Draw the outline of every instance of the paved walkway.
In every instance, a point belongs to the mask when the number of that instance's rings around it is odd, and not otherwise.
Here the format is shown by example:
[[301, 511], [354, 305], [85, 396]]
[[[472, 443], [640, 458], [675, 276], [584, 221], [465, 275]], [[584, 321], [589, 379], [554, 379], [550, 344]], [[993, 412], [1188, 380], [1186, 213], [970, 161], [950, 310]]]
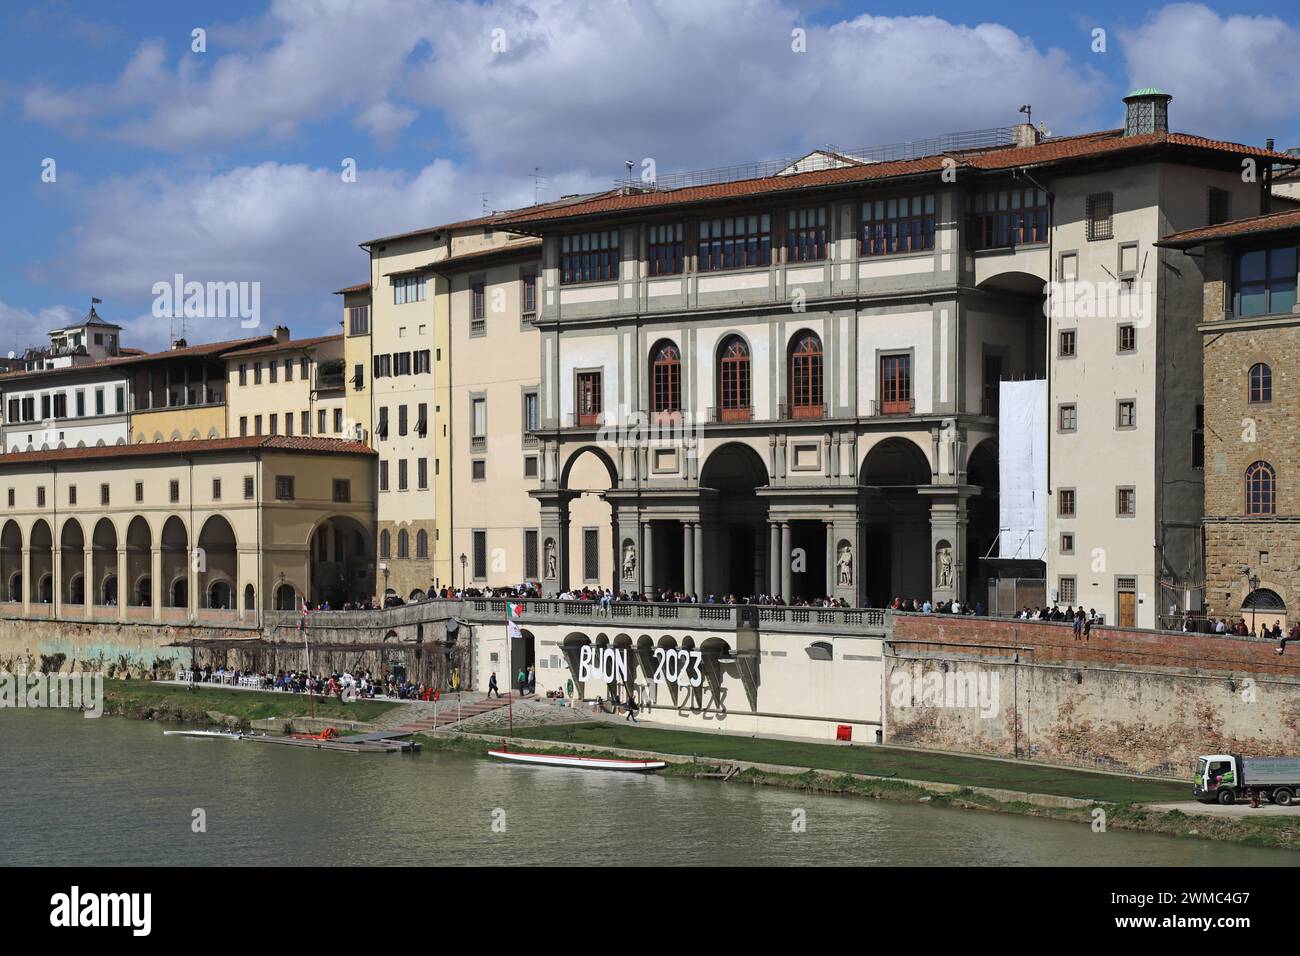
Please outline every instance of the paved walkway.
[[1300, 821], [1300, 805], [1278, 806], [1263, 802], [1259, 808], [1252, 808], [1248, 800], [1238, 802], [1232, 805], [1206, 804], [1192, 800], [1188, 802], [1154, 803], [1147, 805], [1150, 809], [1161, 812], [1177, 810], [1187, 814], [1211, 817], [1239, 818], [1248, 817], [1288, 817]]

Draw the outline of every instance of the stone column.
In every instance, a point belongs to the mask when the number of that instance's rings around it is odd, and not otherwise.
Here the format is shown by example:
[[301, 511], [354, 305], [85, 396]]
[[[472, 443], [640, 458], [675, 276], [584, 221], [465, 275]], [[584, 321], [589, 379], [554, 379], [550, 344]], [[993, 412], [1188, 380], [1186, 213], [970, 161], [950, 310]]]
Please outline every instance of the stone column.
[[768, 591], [769, 595], [774, 595], [779, 592], [781, 583], [781, 564], [780, 560], [781, 546], [781, 537], [780, 524], [775, 521], [769, 521], [768, 566], [769, 570]]
[[689, 594], [693, 591], [695, 576], [694, 524], [690, 522], [683, 522], [683, 590]]
[[792, 530], [789, 521], [781, 521], [780, 526], [780, 582], [781, 586], [779, 593], [786, 602], [791, 601], [792, 579], [791, 557], [792, 547]]
[[52, 612], [55, 619], [62, 615], [62, 579], [63, 575], [62, 562], [62, 549], [57, 538], [52, 543]]
[[119, 546], [117, 553], [117, 619], [124, 622], [127, 617], [127, 608], [129, 604], [131, 591], [128, 580], [128, 554], [125, 546]]
[[835, 546], [835, 530], [832, 522], [824, 522], [826, 563], [825, 574], [825, 593], [828, 597], [835, 595], [838, 576], [836, 547]]
[[163, 591], [162, 576], [162, 550], [160, 546], [154, 546], [151, 550], [151, 569], [150, 580], [153, 617], [154, 622], [160, 622], [162, 618], [162, 595]]
[[704, 525], [698, 522], [695, 526], [694, 545], [695, 584], [693, 592], [701, 602], [705, 599]]
[[93, 617], [93, 610], [98, 589], [95, 585], [93, 569], [93, 551], [91, 547], [85, 547], [83, 558], [83, 585], [84, 615], [88, 620]]
[[31, 555], [30, 548], [23, 547], [21, 553], [21, 568], [23, 615], [30, 616], [31, 597], [33, 584], [31, 578]]
[[198, 556], [196, 547], [190, 547], [187, 551], [188, 564], [187, 573], [187, 617], [192, 621], [197, 619], [197, 609], [200, 605], [198, 591], [199, 584], [198, 571]]
[[643, 594], [652, 591], [655, 585], [654, 578], [654, 547], [653, 543], [655, 522], [647, 520], [641, 524], [642, 552], [639, 559], [640, 571], [640, 578], [639, 589]]

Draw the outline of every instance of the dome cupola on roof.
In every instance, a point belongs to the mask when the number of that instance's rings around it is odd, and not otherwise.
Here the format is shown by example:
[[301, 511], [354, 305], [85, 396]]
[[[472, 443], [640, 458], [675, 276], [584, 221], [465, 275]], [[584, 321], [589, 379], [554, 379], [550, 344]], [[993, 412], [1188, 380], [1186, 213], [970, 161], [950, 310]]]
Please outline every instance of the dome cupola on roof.
[[1126, 113], [1124, 135], [1129, 136], [1168, 132], [1168, 105], [1172, 98], [1168, 92], [1152, 87], [1135, 90], [1125, 97]]

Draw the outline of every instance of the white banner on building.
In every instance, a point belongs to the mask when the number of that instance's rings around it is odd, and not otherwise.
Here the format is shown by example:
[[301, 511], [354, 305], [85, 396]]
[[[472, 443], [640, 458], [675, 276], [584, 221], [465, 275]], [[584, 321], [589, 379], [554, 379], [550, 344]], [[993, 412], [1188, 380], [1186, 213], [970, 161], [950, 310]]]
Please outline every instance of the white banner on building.
[[1001, 381], [999, 400], [999, 557], [1026, 560], [1044, 560], [1047, 542], [1047, 414], [1048, 400], [1046, 379], [1022, 381]]

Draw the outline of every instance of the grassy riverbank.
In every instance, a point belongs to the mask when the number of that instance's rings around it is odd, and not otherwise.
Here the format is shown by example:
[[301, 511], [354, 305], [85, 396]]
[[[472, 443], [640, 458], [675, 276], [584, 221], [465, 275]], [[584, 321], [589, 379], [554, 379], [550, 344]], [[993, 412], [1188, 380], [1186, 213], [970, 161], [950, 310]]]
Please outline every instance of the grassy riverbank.
[[[105, 713], [136, 718], [203, 723], [216, 721], [245, 727], [257, 719], [307, 717], [312, 705], [305, 695], [241, 690], [201, 686], [195, 689], [142, 681], [107, 680], [104, 685]], [[316, 717], [366, 722], [398, 705], [392, 702], [363, 700], [344, 704], [336, 699], [316, 697], [314, 703]]]
[[531, 739], [633, 749], [719, 760], [731, 760], [1012, 790], [1121, 803], [1168, 801], [1188, 799], [1190, 785], [1037, 765], [876, 746], [849, 746], [684, 731], [604, 722], [588, 722], [515, 729], [515, 736]]

